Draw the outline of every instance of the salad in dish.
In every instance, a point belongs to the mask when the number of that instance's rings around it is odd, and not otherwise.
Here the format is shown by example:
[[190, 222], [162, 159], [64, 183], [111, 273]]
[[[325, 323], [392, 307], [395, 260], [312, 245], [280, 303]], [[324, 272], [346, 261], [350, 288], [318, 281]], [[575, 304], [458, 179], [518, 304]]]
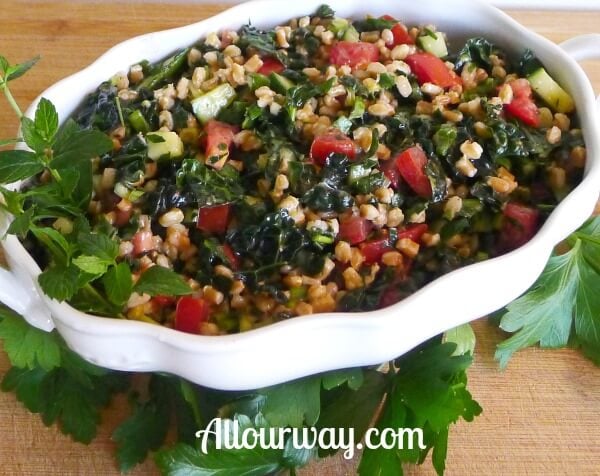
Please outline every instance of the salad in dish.
[[[189, 333], [215, 335], [245, 331], [296, 316], [335, 311], [367, 311], [396, 303], [445, 272], [510, 251], [531, 239], [547, 215], [582, 177], [586, 152], [572, 99], [528, 50], [514, 57], [482, 37], [451, 48], [446, 35], [431, 25], [406, 25], [393, 17], [342, 19], [324, 5], [317, 12], [264, 32], [248, 24], [237, 31], [218, 31], [155, 65], [142, 61], [98, 86], [57, 135], [52, 165], [27, 183], [22, 209], [27, 212], [11, 224], [44, 271], [39, 282], [46, 293], [81, 310], [164, 325]], [[110, 137], [102, 153], [74, 173], [68, 173], [68, 137], [76, 130]], [[57, 203], [52, 193], [40, 199], [33, 191], [50, 190], [58, 185], [75, 203]]]

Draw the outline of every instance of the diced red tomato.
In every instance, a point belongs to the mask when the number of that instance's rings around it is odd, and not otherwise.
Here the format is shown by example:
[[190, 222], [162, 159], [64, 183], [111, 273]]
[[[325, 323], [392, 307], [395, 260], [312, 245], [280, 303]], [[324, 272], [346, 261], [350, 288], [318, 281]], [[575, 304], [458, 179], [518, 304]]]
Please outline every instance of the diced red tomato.
[[398, 46], [396, 45], [406, 44], [411, 45], [415, 44], [415, 40], [410, 35], [406, 27], [402, 23], [398, 23], [393, 26], [391, 30], [394, 38], [392, 46]]
[[339, 131], [332, 131], [325, 134], [315, 137], [311, 146], [310, 153], [311, 158], [317, 165], [324, 165], [326, 160], [330, 154], [335, 153], [344, 154], [351, 160], [355, 159], [356, 152], [356, 145], [351, 139]]
[[223, 252], [228, 261], [230, 266], [234, 271], [239, 269], [240, 266], [239, 259], [235, 253], [234, 252], [230, 245], [224, 243], [223, 248]]
[[201, 324], [208, 320], [210, 312], [210, 306], [204, 299], [185, 296], [180, 298], [177, 304], [176, 313], [174, 323], [174, 328], [180, 331], [193, 334], [199, 334]]
[[155, 243], [153, 237], [152, 231], [139, 231], [135, 233], [132, 239], [132, 243], [134, 248], [134, 255], [138, 256], [153, 250], [155, 249]]
[[371, 265], [380, 262], [383, 254], [394, 249], [394, 248], [390, 246], [388, 237], [383, 237], [364, 242], [359, 245], [361, 252], [365, 258], [364, 263], [367, 265]]
[[[403, 44], [414, 44], [415, 42], [408, 32], [407, 27], [399, 22], [391, 28], [392, 33], [394, 38], [392, 43], [388, 43], [386, 44], [388, 47]], [[381, 18], [388, 21], [393, 21], [398, 22], [395, 18], [389, 15], [383, 15]]]
[[443, 88], [449, 88], [455, 85], [461, 84], [461, 78], [453, 71], [451, 71], [441, 59], [430, 53], [426, 52], [420, 52], [408, 56], [405, 61], [410, 67], [412, 72], [416, 77], [420, 85], [427, 83], [432, 83]]
[[214, 120], [210, 120], [205, 126], [206, 136], [206, 158], [215, 157], [223, 158], [228, 156], [233, 142], [234, 136], [239, 130], [237, 127], [226, 123]]
[[537, 106], [534, 101], [531, 86], [528, 80], [522, 78], [508, 82], [513, 92], [513, 100], [508, 104], [504, 104], [504, 109], [508, 114], [524, 123], [525, 124], [534, 127], [539, 127], [540, 121], [539, 111]]
[[372, 43], [363, 42], [339, 41], [330, 49], [330, 62], [337, 66], [349, 65], [347, 66], [355, 67], [361, 64], [367, 64], [378, 61], [380, 53], [378, 47]]
[[398, 230], [398, 239], [408, 238], [417, 243], [419, 242], [422, 236], [428, 229], [428, 225], [424, 223], [418, 224], [409, 224], [403, 229]]
[[504, 105], [504, 108], [507, 113], [519, 120], [525, 124], [534, 127], [539, 127], [540, 123], [539, 111], [533, 99], [521, 98], [514, 98], [511, 103]]
[[199, 211], [197, 223], [197, 228], [205, 232], [218, 234], [225, 233], [229, 224], [231, 207], [230, 204], [224, 204], [220, 205], [201, 207]]
[[339, 236], [340, 240], [346, 241], [352, 245], [355, 245], [365, 241], [372, 228], [372, 223], [365, 218], [357, 216], [352, 216], [351, 218], [341, 221], [339, 225]]
[[429, 198], [432, 194], [432, 190], [430, 182], [424, 170], [428, 160], [424, 151], [417, 145], [403, 151], [394, 159], [396, 166], [399, 171], [401, 176], [408, 184], [413, 191], [418, 195], [422, 197]]
[[400, 183], [401, 177], [398, 169], [395, 164], [395, 160], [389, 160], [385, 161], [380, 161], [380, 169], [384, 174], [391, 184], [392, 188], [397, 189]]
[[539, 210], [519, 203], [511, 202], [506, 204], [503, 213], [504, 218], [500, 232], [499, 243], [499, 247], [501, 251], [508, 251], [519, 247], [526, 243], [534, 236], [537, 231], [539, 222]]
[[262, 58], [263, 64], [257, 72], [266, 76], [274, 72], [277, 73], [281, 73], [285, 68], [283, 64], [275, 58], [271, 57]]

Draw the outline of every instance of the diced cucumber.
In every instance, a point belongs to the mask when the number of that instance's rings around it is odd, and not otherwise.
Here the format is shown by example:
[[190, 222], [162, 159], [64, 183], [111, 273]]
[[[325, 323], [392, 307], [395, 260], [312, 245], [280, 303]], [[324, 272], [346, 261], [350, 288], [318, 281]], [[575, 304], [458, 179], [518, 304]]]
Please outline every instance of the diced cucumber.
[[338, 129], [345, 134], [349, 133], [352, 126], [352, 121], [345, 116], [341, 116], [333, 123], [333, 127], [334, 127]]
[[575, 109], [575, 105], [571, 96], [548, 74], [546, 70], [542, 66], [527, 77], [530, 83], [532, 88], [554, 111], [562, 113], [570, 113]]
[[366, 108], [365, 104], [364, 99], [359, 96], [357, 96], [354, 101], [353, 109], [352, 110], [349, 116], [349, 119], [358, 119], [362, 118], [365, 112]]
[[146, 119], [143, 115], [140, 110], [136, 110], [131, 113], [128, 117], [129, 122], [134, 129], [138, 132], [146, 133], [151, 129]]
[[270, 86], [270, 81], [268, 77], [262, 74], [258, 73], [251, 73], [248, 78], [248, 85], [252, 92], [263, 86]]
[[331, 20], [330, 24], [328, 28], [331, 31], [339, 38], [343, 36], [349, 25], [348, 20], [340, 18], [336, 18]]
[[360, 36], [358, 32], [354, 27], [354, 26], [350, 25], [346, 30], [344, 33], [343, 38], [344, 41], [354, 42], [358, 42], [360, 40]]
[[167, 131], [157, 131], [147, 135], [148, 157], [152, 160], [157, 160], [161, 158], [176, 158], [183, 155], [184, 148], [182, 140], [175, 132]]
[[432, 32], [428, 31], [427, 33], [423, 35], [418, 37], [418, 43], [421, 48], [426, 51], [440, 58], [446, 57], [448, 55], [448, 51], [446, 43], [443, 34], [439, 32]]
[[218, 115], [221, 110], [231, 104], [236, 96], [235, 90], [230, 84], [226, 83], [220, 85], [203, 95], [198, 97], [191, 101], [192, 108], [194, 113], [200, 122], [204, 124]]
[[288, 89], [289, 89], [295, 85], [293, 82], [278, 73], [273, 72], [269, 75], [270, 85], [271, 89], [277, 93], [285, 95]]
[[350, 166], [349, 170], [348, 179], [349, 184], [353, 184], [362, 178], [370, 175], [371, 171], [371, 167], [364, 164], [355, 164]]

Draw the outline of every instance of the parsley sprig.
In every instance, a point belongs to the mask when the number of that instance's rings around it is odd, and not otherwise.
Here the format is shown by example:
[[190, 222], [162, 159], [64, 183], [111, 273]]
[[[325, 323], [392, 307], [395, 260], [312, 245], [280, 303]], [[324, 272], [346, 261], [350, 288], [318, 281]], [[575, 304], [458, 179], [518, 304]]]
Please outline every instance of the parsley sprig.
[[600, 216], [589, 220], [576, 232], [567, 239], [566, 244], [571, 248], [563, 254], [555, 253], [550, 259], [544, 271], [529, 291], [507, 306], [506, 313], [501, 317], [500, 328], [514, 334], [498, 346], [496, 357], [502, 367], [506, 367], [511, 356], [517, 351], [530, 346], [538, 344], [543, 348], [561, 348], [570, 345], [580, 348], [583, 353], [600, 366], [600, 294], [597, 289], [600, 282]]

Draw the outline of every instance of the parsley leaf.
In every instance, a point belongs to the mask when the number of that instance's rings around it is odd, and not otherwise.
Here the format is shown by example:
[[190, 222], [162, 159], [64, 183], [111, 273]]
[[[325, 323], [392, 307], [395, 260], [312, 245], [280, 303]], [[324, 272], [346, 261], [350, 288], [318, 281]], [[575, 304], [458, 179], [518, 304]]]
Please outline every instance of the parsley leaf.
[[449, 330], [444, 333], [444, 342], [452, 342], [456, 344], [456, 350], [453, 355], [473, 354], [476, 342], [476, 337], [470, 323], [466, 323]]
[[[266, 449], [259, 446], [253, 449], [217, 449], [215, 442], [209, 442], [208, 452], [206, 454], [186, 444], [178, 444], [172, 448], [160, 451], [156, 456], [155, 460], [161, 472], [173, 476], [187, 476], [191, 474], [206, 476], [255, 476], [273, 474], [285, 469], [284, 449]], [[237, 415], [234, 420], [239, 422], [240, 434], [247, 428], [269, 427], [260, 413], [253, 424], [249, 418], [243, 415]]]
[[376, 474], [402, 474], [402, 462], [421, 463], [429, 451], [433, 448], [433, 465], [440, 476], [444, 470], [449, 426], [460, 418], [470, 421], [481, 412], [481, 408], [474, 400], [466, 388], [467, 379], [465, 371], [473, 359], [469, 355], [455, 356], [456, 347], [455, 343], [440, 343], [439, 338], [435, 338], [399, 359], [395, 363], [399, 370], [395, 377], [377, 426], [381, 430], [385, 428], [422, 428], [424, 437], [423, 442], [426, 449], [420, 449], [416, 440], [416, 434], [411, 434], [413, 446], [410, 450], [408, 438], [403, 449], [395, 450], [373, 449], [365, 449], [359, 468], [359, 475]]
[[0, 183], [5, 184], [13, 183], [30, 177], [42, 171], [44, 167], [34, 153], [21, 150], [7, 150], [5, 151], [0, 151]]
[[283, 427], [287, 426], [296, 427], [302, 427], [304, 422], [309, 426], [314, 425], [319, 417], [320, 411], [320, 393], [322, 378], [321, 376], [313, 376], [274, 386], [260, 391], [260, 394], [266, 397], [265, 403], [262, 412], [271, 425], [278, 427]]
[[148, 294], [152, 296], [161, 295], [165, 295], [176, 296], [192, 294], [192, 290], [180, 275], [169, 269], [159, 266], [153, 266], [144, 272], [135, 286], [134, 291], [140, 294]]
[[0, 337], [3, 343], [3, 348], [14, 366], [22, 368], [31, 368], [38, 366], [46, 372], [61, 365], [60, 347], [55, 334], [42, 331], [30, 325], [21, 317], [0, 304]]
[[150, 378], [148, 399], [143, 402], [135, 401], [133, 414], [118, 427], [112, 437], [117, 444], [117, 458], [119, 462], [119, 467], [122, 472], [128, 471], [138, 464], [144, 461], [149, 451], [157, 450], [163, 443], [169, 428], [171, 408], [167, 382], [167, 378], [155, 374]]
[[[339, 387], [332, 392], [325, 392], [322, 397], [321, 411], [317, 426], [321, 428], [354, 428], [355, 444], [362, 439], [383, 399], [387, 386], [384, 374], [376, 370], [359, 370], [364, 376], [360, 387], [354, 387], [349, 379], [348, 385]], [[333, 454], [333, 450], [320, 450], [320, 455]]]
[[572, 248], [564, 254], [552, 256], [542, 274], [529, 291], [507, 306], [507, 311], [501, 318], [500, 327], [507, 332], [515, 333], [510, 338], [499, 344], [495, 356], [502, 368], [506, 367], [513, 353], [524, 348], [537, 344], [544, 348], [553, 348], [566, 347], [573, 336], [586, 355], [597, 361], [594, 356], [600, 345], [600, 296], [595, 285], [600, 279], [600, 216], [590, 220], [578, 231], [569, 238]]
[[58, 422], [62, 432], [69, 435], [76, 441], [88, 443], [95, 437], [100, 419], [100, 410], [109, 404], [113, 393], [124, 390], [127, 383], [126, 374], [107, 371], [91, 365], [63, 346], [61, 358], [61, 366], [50, 370], [45, 370], [41, 367], [26, 368], [12, 367], [4, 377], [1, 387], [3, 391], [14, 391], [18, 399], [33, 413], [40, 413], [46, 427]]

